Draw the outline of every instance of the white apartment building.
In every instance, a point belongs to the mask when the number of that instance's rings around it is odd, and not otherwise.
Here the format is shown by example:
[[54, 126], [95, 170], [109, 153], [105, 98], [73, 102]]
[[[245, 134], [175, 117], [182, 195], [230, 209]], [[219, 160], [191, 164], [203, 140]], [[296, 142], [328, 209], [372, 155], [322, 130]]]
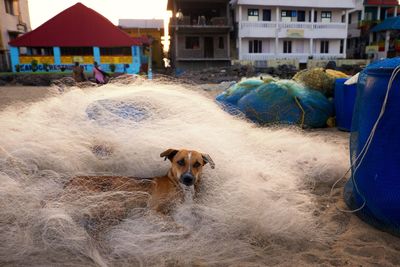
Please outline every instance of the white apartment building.
[[235, 18], [238, 29], [237, 47], [239, 60], [258, 61], [263, 61], [271, 59], [296, 59], [301, 63], [305, 63], [309, 59], [334, 59], [346, 57], [346, 40], [348, 36], [348, 10], [355, 8], [354, 0], [233, 0], [232, 4], [235, 12]]

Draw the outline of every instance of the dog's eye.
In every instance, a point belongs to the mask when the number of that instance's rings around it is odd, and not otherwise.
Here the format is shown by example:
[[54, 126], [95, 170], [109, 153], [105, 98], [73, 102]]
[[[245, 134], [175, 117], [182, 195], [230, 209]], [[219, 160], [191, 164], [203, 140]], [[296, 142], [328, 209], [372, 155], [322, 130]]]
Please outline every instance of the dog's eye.
[[196, 161], [193, 166], [195, 168], [197, 168], [201, 166], [201, 164], [200, 163]]
[[181, 166], [185, 166], [185, 161], [186, 160], [182, 159], [178, 161], [177, 160], [177, 164]]

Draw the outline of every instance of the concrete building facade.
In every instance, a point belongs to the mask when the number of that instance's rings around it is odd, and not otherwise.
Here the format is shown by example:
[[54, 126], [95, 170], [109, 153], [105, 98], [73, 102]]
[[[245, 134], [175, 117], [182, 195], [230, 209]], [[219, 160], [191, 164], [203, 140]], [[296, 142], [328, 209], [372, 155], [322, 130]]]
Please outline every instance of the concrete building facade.
[[299, 0], [295, 1], [285, 0], [233, 0], [232, 5], [234, 10], [237, 33], [236, 47], [238, 51], [238, 59], [245, 61], [264, 61], [272, 59], [295, 59], [304, 64], [309, 59], [319, 59], [330, 60], [346, 58], [346, 44], [348, 33], [348, 11], [355, 8], [354, 0], [338, 0], [332, 1], [322, 0]]
[[28, 4], [28, 0], [0, 0], [0, 71], [7, 71], [11, 70], [10, 52], [10, 48], [8, 42], [16, 38], [20, 35], [25, 33], [31, 30], [29, 13]]
[[[119, 19], [118, 26], [132, 37], [144, 37], [148, 38], [151, 43], [152, 63], [152, 69], [161, 69], [164, 67], [163, 58], [163, 50], [161, 42], [164, 34], [164, 21], [161, 19]], [[150, 50], [148, 50], [143, 52], [144, 57], [142, 63], [148, 63], [148, 61]]]
[[230, 34], [232, 30], [231, 16], [229, 0], [168, 0], [168, 10], [172, 10], [172, 18], [170, 23], [171, 35], [171, 56], [174, 66], [178, 68], [184, 68], [197, 69], [206, 67], [227, 65], [230, 64], [231, 54], [230, 49]]
[[375, 56], [381, 57], [387, 54], [384, 53], [385, 47], [385, 38], [384, 33], [373, 33], [371, 30], [372, 28], [386, 19], [392, 17], [397, 16], [400, 11], [398, 7], [398, 0], [355, 0], [355, 8], [349, 11], [349, 16], [348, 20], [349, 26], [347, 48], [348, 57], [355, 58], [365, 58]]

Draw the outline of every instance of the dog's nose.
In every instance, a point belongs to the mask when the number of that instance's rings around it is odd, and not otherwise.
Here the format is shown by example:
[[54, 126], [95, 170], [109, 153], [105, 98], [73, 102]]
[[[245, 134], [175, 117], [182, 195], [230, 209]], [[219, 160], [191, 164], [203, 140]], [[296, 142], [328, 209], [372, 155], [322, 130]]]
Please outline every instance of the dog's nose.
[[187, 186], [190, 186], [194, 184], [194, 177], [193, 175], [189, 173], [186, 173], [182, 175], [181, 178], [182, 183]]

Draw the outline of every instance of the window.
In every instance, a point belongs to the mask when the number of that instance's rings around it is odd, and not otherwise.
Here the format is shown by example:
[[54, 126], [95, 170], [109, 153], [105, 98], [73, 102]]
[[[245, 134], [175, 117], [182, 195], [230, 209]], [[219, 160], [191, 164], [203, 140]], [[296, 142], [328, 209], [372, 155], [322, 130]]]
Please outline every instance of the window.
[[343, 54], [344, 52], [344, 41], [342, 38], [340, 41], [340, 54]]
[[[316, 11], [314, 11], [314, 21], [313, 22], [317, 22], [317, 20], [318, 12]], [[312, 11], [309, 11], [309, 22], [312, 22], [312, 15]]]
[[297, 14], [297, 21], [300, 22], [305, 22], [305, 11], [298, 11]]
[[218, 44], [218, 48], [220, 49], [224, 49], [224, 37], [219, 37]]
[[5, 7], [6, 11], [6, 13], [13, 15], [15, 15], [14, 10], [13, 0], [4, 0]]
[[321, 54], [325, 54], [329, 53], [329, 41], [321, 41], [320, 46], [320, 52]]
[[358, 21], [361, 21], [362, 19], [362, 11], [358, 11]]
[[283, 53], [292, 53], [292, 41], [284, 41], [283, 46]]
[[129, 57], [132, 53], [132, 51], [131, 47], [101, 47], [100, 50], [100, 54], [103, 55], [113, 56], [120, 55], [129, 55]]
[[262, 53], [262, 41], [260, 40], [250, 40], [249, 43], [249, 53]]
[[321, 22], [325, 23], [330, 22], [331, 22], [332, 14], [332, 12], [330, 11], [322, 11], [321, 14]]
[[19, 34], [16, 32], [8, 32], [9, 38], [10, 42], [11, 41], [17, 38]]
[[351, 24], [352, 22], [352, 14], [350, 14], [352, 13], [348, 14], [348, 24]]
[[271, 21], [271, 10], [269, 9], [264, 9], [263, 12], [263, 21]]
[[199, 49], [200, 47], [200, 42], [199, 37], [186, 37], [185, 42], [185, 48], [188, 49]]
[[53, 48], [51, 47], [28, 47], [25, 51], [27, 52], [24, 54], [31, 55], [49, 55], [53, 55]]
[[281, 17], [283, 22], [290, 22], [292, 21], [292, 17], [293, 13], [291, 10], [282, 10], [281, 13]]
[[60, 47], [61, 55], [70, 56], [90, 55], [93, 55], [93, 48], [91, 47]]
[[257, 9], [248, 9], [248, 21], [258, 21], [259, 19], [259, 10]]

